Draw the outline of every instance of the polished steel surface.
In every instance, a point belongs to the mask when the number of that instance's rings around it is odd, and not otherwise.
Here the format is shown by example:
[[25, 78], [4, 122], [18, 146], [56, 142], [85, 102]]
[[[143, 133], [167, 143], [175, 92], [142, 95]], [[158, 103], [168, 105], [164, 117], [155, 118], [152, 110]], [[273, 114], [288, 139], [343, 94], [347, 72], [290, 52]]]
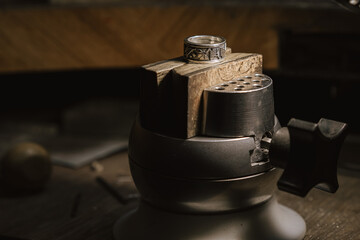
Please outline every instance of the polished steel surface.
[[142, 240], [147, 239], [168, 240], [172, 239], [191, 240], [273, 240], [300, 240], [304, 238], [306, 229], [305, 222], [297, 213], [290, 209], [279, 204], [273, 197], [265, 203], [246, 210], [220, 214], [182, 214], [169, 212], [154, 208], [143, 202], [138, 206], [134, 205], [125, 208], [121, 218], [115, 224], [113, 233], [116, 240]]
[[[259, 155], [261, 148], [255, 141], [255, 137], [225, 138], [199, 136], [188, 139], [179, 139], [161, 135], [143, 128], [137, 120], [132, 129], [129, 140], [129, 161], [133, 178], [143, 200], [158, 207], [172, 211], [193, 213], [208, 212], [221, 212], [245, 209], [267, 201], [272, 195], [275, 189], [277, 181], [280, 175], [278, 170], [274, 169], [267, 158], [263, 155]], [[275, 116], [273, 128], [276, 132], [281, 127]]]
[[143, 200], [150, 204], [159, 208], [174, 212], [187, 213], [220, 213], [224, 212], [244, 209], [255, 206], [264, 202], [271, 198], [276, 188], [276, 183], [280, 176], [281, 171], [274, 168], [268, 171], [244, 177], [213, 180], [205, 180], [182, 178], [176, 178], [160, 174], [158, 172], [145, 169], [136, 164], [130, 159], [131, 172], [136, 186], [141, 195]]
[[231, 81], [225, 82], [205, 89], [203, 97], [204, 102], [203, 107], [203, 115], [202, 134], [207, 136], [222, 137], [232, 137], [255, 136], [259, 141], [267, 131], [270, 135], [273, 132], [274, 120], [273, 82], [271, 78], [263, 74], [250, 74]]
[[[261, 155], [261, 146], [256, 142], [254, 137], [226, 138], [199, 136], [188, 139], [183, 139], [173, 138], [150, 131], [142, 127], [138, 120], [136, 121], [132, 129], [129, 140], [129, 158], [135, 163], [143, 168], [171, 177], [206, 180], [237, 178], [260, 173], [270, 170], [272, 166], [268, 160]], [[273, 128], [275, 132], [281, 127], [275, 116]]]
[[194, 35], [196, 36], [191, 36], [184, 39], [184, 58], [191, 62], [204, 63], [220, 62], [225, 56], [226, 48], [226, 42], [225, 38], [217, 36], [207, 35]]

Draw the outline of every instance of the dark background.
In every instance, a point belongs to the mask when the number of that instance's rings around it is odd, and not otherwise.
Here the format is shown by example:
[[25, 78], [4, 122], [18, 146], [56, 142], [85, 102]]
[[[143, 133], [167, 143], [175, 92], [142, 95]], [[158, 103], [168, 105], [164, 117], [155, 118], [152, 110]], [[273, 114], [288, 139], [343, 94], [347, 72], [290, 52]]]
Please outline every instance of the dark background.
[[[165, 1], [135, 1], [131, 3], [119, 0], [105, 1], [74, 1], [58, 0], [56, 1], [0, 1], [0, 15], [3, 23], [0, 27], [0, 49], [0, 76], [1, 82], [0, 105], [0, 115], [2, 119], [25, 119], [55, 122], [61, 124], [61, 115], [64, 109], [80, 102], [96, 98], [128, 99], [135, 100], [139, 97], [140, 65], [181, 55], [182, 42], [183, 36], [200, 33], [199, 29], [211, 33], [222, 35], [227, 39], [234, 52], [256, 52], [264, 55], [264, 72], [274, 78], [276, 113], [283, 125], [292, 117], [313, 121], [317, 121], [322, 117], [329, 118], [349, 123], [351, 132], [356, 133], [360, 131], [358, 108], [358, 92], [360, 80], [360, 29], [359, 25], [360, 14], [340, 6], [333, 1]], [[167, 12], [167, 10], [183, 12], [175, 22], [171, 22], [171, 16], [153, 17], [154, 29], [145, 28], [138, 23], [130, 23], [136, 18], [154, 12]], [[85, 51], [80, 47], [92, 41], [96, 42], [98, 36], [89, 36], [93, 32], [97, 32], [108, 40], [103, 44], [116, 50], [112, 58], [107, 57], [113, 53], [89, 48]], [[190, 9], [198, 10], [204, 8], [210, 9], [216, 13], [216, 8], [224, 17], [219, 20], [219, 26], [213, 27], [207, 21], [207, 16], [191, 16]], [[50, 34], [63, 31], [62, 27], [74, 26], [77, 21], [87, 23], [92, 29], [88, 30], [80, 26], [78, 32], [71, 28], [55, 38]], [[168, 18], [171, 25], [180, 30], [163, 33], [154, 26]], [[107, 32], [99, 32], [103, 24], [105, 29], [108, 22], [98, 16], [102, 14], [107, 14], [112, 18], [108, 21], [117, 23], [118, 29], [107, 28]], [[130, 31], [129, 26], [140, 36], [144, 36], [143, 41], [129, 35], [127, 43], [130, 47], [123, 46], [121, 40]], [[159, 53], [145, 44], [153, 38], [157, 48], [164, 47], [166, 51]], [[71, 18], [70, 23], [58, 21], [51, 22], [53, 14]], [[198, 18], [199, 25], [183, 26], [193, 18]], [[122, 11], [130, 16], [117, 17]], [[26, 17], [35, 25], [26, 25]], [[78, 41], [69, 38], [77, 33]], [[94, 59], [88, 58], [87, 54], [94, 54]], [[138, 45], [144, 43], [145, 52]], [[128, 9], [136, 12], [129, 14]], [[24, 29], [22, 34], [17, 28]], [[133, 57], [131, 50], [134, 44]], [[31, 20], [39, 17], [39, 21]]]

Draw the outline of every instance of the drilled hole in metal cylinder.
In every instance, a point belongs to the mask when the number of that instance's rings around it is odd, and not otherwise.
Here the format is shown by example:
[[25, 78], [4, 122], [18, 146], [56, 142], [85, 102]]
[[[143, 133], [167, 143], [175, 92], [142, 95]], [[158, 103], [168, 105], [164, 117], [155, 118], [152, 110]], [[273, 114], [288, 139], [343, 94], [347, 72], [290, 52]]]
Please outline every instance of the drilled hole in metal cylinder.
[[236, 84], [237, 82], [235, 81], [231, 81], [228, 83], [232, 84]]
[[263, 75], [261, 74], [255, 74], [256, 77], [263, 77]]
[[217, 87], [214, 89], [219, 90], [225, 90], [225, 88], [223, 87]]
[[259, 88], [264, 87], [260, 84], [253, 84], [253, 87]]
[[257, 79], [253, 79], [252, 82], [253, 82], [257, 83], [261, 81]]
[[227, 84], [221, 84], [221, 86], [226, 87], [230, 85]]
[[242, 84], [246, 85], [250, 85], [250, 83], [249, 82], [245, 82]]
[[239, 87], [233, 89], [236, 91], [240, 91], [244, 89], [242, 88], [237, 88]]
[[242, 79], [238, 79], [237, 81], [238, 81], [242, 82], [246, 80]]
[[244, 78], [251, 79], [253, 77], [249, 76], [245, 76]]

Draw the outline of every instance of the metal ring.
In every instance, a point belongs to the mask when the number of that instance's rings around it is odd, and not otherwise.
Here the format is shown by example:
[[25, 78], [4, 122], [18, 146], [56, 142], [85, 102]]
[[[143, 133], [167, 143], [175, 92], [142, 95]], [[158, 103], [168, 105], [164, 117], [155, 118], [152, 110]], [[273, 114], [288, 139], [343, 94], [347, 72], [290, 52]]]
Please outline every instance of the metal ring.
[[222, 37], [209, 35], [194, 35], [196, 36], [191, 36], [184, 39], [184, 58], [192, 62], [205, 63], [220, 62], [225, 57], [226, 45], [226, 39]]

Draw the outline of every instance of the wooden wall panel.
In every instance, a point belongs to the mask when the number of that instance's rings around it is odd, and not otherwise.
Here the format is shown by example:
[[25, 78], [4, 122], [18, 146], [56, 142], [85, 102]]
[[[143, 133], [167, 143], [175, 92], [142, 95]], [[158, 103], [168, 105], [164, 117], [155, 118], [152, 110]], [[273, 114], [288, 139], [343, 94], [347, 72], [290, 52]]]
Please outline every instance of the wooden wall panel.
[[144, 6], [53, 8], [48, 7], [0, 9], [0, 72], [89, 68], [116, 67], [131, 67], [145, 64], [182, 55], [183, 39], [187, 36], [197, 34], [211, 34], [224, 36], [234, 52], [253, 52], [263, 54], [264, 58], [264, 68], [269, 69], [276, 69], [278, 65], [278, 55], [277, 48], [278, 42], [277, 29], [287, 26], [293, 26], [306, 29], [321, 29], [329, 25], [329, 19], [322, 19], [328, 14], [313, 10], [309, 12], [287, 9], [257, 8], [234, 6], [149, 6]]

